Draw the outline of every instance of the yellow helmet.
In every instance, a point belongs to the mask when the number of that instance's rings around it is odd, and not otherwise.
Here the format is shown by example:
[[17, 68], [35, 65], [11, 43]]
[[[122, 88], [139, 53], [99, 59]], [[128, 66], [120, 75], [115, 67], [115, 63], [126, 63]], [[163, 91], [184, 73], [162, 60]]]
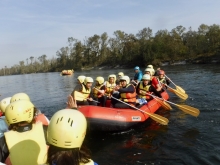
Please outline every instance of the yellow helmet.
[[80, 148], [84, 140], [86, 134], [87, 124], [85, 116], [79, 111], [77, 110], [68, 109], [64, 109], [56, 112], [52, 117], [49, 124], [47, 132], [47, 137], [48, 143], [49, 143], [54, 146], [64, 148]]
[[84, 82], [85, 78], [85, 76], [81, 75], [82, 76], [78, 76], [78, 78], [77, 78], [81, 84]]
[[144, 74], [142, 78], [142, 80], [146, 80], [150, 81], [151, 78], [149, 74]]
[[86, 77], [84, 81], [85, 86], [88, 82], [94, 83], [93, 82], [93, 78], [89, 77]]
[[30, 100], [29, 96], [25, 93], [18, 93], [14, 95], [13, 95], [10, 101], [11, 103], [19, 100], [26, 100], [30, 101]]
[[97, 80], [100, 85], [104, 83], [104, 78], [99, 76], [96, 78], [96, 82]]
[[14, 102], [13, 102], [9, 104], [6, 108], [5, 113], [5, 115], [8, 125], [20, 122], [25, 121], [29, 123], [31, 122], [34, 116], [34, 106], [30, 101], [26, 100], [19, 100]]
[[4, 114], [6, 108], [10, 103], [11, 97], [9, 97], [2, 99], [0, 102], [0, 112], [1, 110]]
[[123, 76], [120, 78], [120, 82], [121, 80], [125, 80], [127, 83], [128, 85], [130, 81], [130, 78], [127, 76]]
[[114, 79], [114, 83], [116, 80], [116, 75], [114, 74], [112, 74], [108, 76], [108, 81], [109, 79], [109, 78], [113, 77]]
[[118, 75], [119, 76], [124, 76], [124, 73], [123, 72], [119, 72]]

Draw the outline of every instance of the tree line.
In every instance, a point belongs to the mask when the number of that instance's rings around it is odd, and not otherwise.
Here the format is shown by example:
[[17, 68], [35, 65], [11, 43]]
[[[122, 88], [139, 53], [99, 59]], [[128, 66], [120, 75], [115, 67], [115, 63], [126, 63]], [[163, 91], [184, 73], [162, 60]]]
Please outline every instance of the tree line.
[[128, 34], [120, 30], [118, 30], [113, 33], [113, 37], [109, 37], [106, 32], [100, 35], [96, 34], [81, 41], [72, 37], [68, 37], [68, 45], [62, 48], [56, 52], [56, 56], [49, 60], [45, 54], [36, 58], [32, 56], [9, 68], [6, 66], [0, 70], [0, 75], [22, 74], [44, 72], [62, 71], [64, 69], [72, 69], [77, 70], [103, 66], [114, 67], [118, 65], [123, 66], [135, 66], [133, 65], [145, 66], [148, 64], [159, 65], [163, 62], [168, 61], [176, 61], [187, 60], [191, 61], [200, 57], [206, 57], [218, 54], [220, 53], [220, 26], [215, 24], [209, 26], [201, 23], [197, 31], [193, 31], [191, 27], [187, 30], [182, 26], [178, 26], [170, 31], [166, 30], [158, 30], [153, 37], [153, 30], [149, 28], [144, 28], [136, 34]]

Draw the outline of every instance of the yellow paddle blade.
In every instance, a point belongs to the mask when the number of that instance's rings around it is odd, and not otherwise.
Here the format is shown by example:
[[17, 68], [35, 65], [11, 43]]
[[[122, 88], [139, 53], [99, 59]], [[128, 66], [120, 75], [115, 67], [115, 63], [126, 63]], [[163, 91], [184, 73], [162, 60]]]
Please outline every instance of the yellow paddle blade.
[[176, 90], [177, 90], [183, 93], [186, 93], [184, 89], [179, 86], [176, 86]]
[[74, 99], [80, 101], [81, 101], [85, 100], [84, 95], [81, 93], [77, 91], [75, 91], [74, 94]]
[[186, 113], [191, 115], [197, 117], [200, 113], [199, 109], [186, 105], [180, 105], [176, 104], [178, 108], [185, 112]]
[[153, 119], [155, 121], [163, 125], [168, 125], [169, 120], [166, 118], [156, 114], [148, 113], [150, 112], [144, 112], [149, 115], [149, 117]]
[[182, 99], [185, 100], [189, 97], [188, 96], [186, 93], [183, 93], [177, 90], [173, 89], [175, 94]]
[[165, 109], [167, 110], [171, 110], [172, 108], [169, 104], [164, 101], [161, 100], [156, 98], [155, 96], [156, 101]]

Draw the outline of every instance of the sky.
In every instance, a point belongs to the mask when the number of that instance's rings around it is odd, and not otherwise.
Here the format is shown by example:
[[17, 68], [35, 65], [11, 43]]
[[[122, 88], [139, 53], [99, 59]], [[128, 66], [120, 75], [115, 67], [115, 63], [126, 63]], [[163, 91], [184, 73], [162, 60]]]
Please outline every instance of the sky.
[[46, 53], [47, 59], [57, 58], [56, 53], [60, 48], [68, 46], [67, 37], [72, 37], [83, 42], [83, 40], [96, 34], [100, 35], [106, 32], [109, 37], [113, 37], [114, 31], [119, 30], [123, 31], [128, 34], [136, 34], [141, 30], [148, 27], [152, 30], [154, 35], [159, 30], [166, 30], [170, 31], [180, 25], [184, 27], [188, 30], [190, 26], [195, 32], [202, 23], [210, 26], [214, 24], [220, 25], [220, 1], [218, 0], [132, 0], [48, 0], [0, 0], [0, 68], [7, 66], [8, 68], [14, 65], [19, 65], [19, 61], [25, 61], [32, 56], [37, 58]]

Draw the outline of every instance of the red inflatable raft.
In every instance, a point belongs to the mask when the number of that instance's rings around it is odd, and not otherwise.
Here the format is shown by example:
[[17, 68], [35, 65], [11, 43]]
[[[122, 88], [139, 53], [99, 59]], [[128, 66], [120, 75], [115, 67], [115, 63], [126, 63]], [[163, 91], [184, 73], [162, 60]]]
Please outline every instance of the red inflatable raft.
[[[108, 107], [104, 107], [88, 105], [86, 106], [79, 106], [78, 109], [84, 114], [87, 119], [88, 123], [88, 127], [90, 130], [97, 131], [122, 131], [126, 130], [139, 123], [146, 121], [149, 117], [147, 114], [142, 112], [138, 110], [130, 109], [121, 109]], [[150, 100], [147, 104], [142, 106], [140, 109], [146, 112], [154, 113], [159, 109], [161, 105], [154, 99]], [[164, 99], [168, 99], [169, 97], [170, 96], [166, 93], [168, 92], [163, 92], [162, 95]]]

